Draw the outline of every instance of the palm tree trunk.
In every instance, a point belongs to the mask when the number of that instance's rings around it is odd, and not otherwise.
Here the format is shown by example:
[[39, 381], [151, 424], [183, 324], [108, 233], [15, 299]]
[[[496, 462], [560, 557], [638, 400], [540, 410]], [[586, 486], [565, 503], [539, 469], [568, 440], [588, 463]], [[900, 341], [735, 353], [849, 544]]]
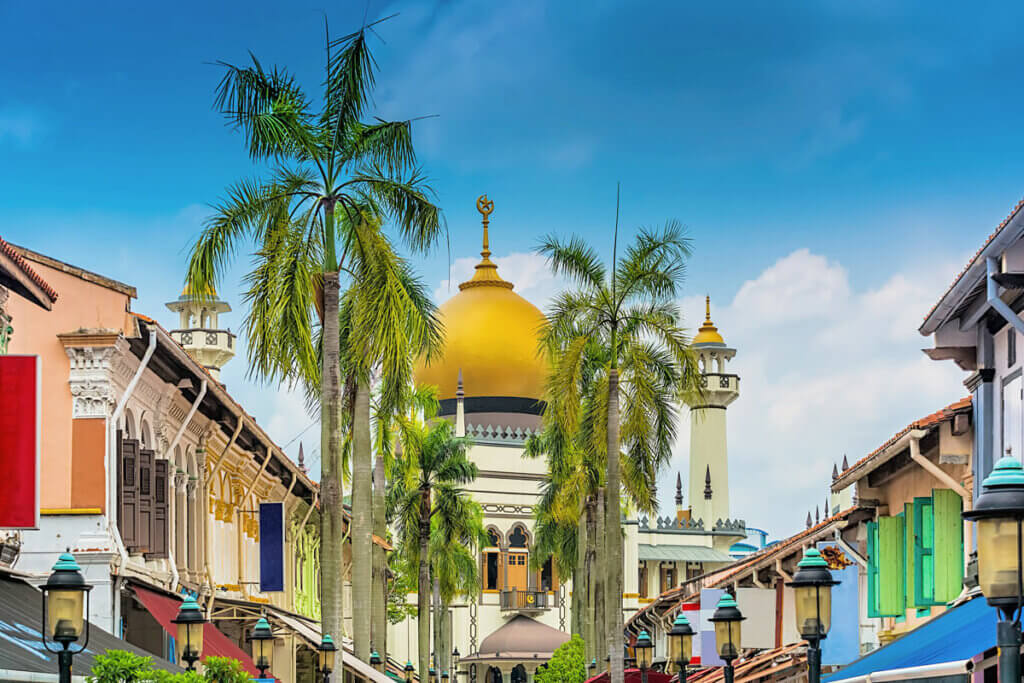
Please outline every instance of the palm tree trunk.
[[[572, 583], [571, 609], [572, 613], [571, 628], [571, 633], [585, 639], [583, 606], [584, 600], [583, 582], [585, 574], [584, 566], [586, 553], [586, 513], [580, 515], [577, 526], [577, 551], [571, 579]], [[587, 664], [591, 660], [587, 659]]]
[[624, 628], [622, 608], [622, 562], [619, 439], [619, 414], [618, 369], [613, 365], [609, 372], [608, 385], [607, 444], [607, 486], [605, 543], [606, 567], [607, 571], [605, 584], [606, 636], [611, 659], [611, 683], [624, 683], [623, 660], [623, 632]]
[[587, 663], [598, 657], [604, 648], [599, 645], [603, 640], [602, 636], [603, 632], [597, 629], [598, 623], [603, 622], [595, 608], [597, 598], [595, 587], [598, 583], [597, 579], [600, 573], [597, 566], [597, 546], [600, 540], [597, 528], [598, 521], [595, 514], [596, 502], [593, 496], [588, 496], [586, 504], [586, 528], [584, 570], [585, 591], [584, 598], [585, 602], [584, 611], [585, 643], [587, 651]]
[[353, 412], [352, 455], [352, 572], [353, 638], [355, 655], [366, 663], [370, 657], [372, 578], [372, 504], [370, 422], [370, 390], [368, 380], [357, 378]]
[[[339, 303], [339, 279], [337, 271], [323, 273], [324, 314], [323, 329], [323, 354], [321, 382], [321, 447], [322, 461], [321, 484], [321, 553], [320, 566], [322, 623], [323, 633], [331, 635], [339, 641], [344, 634], [343, 576], [342, 572], [345, 525], [343, 513], [343, 487], [340, 463], [341, 441], [340, 426], [341, 410], [338, 307]], [[339, 661], [338, 670], [342, 670]]]
[[420, 545], [419, 553], [417, 611], [417, 621], [418, 669], [420, 681], [428, 681], [430, 642], [430, 602], [431, 592], [428, 553], [430, 530], [430, 520], [431, 506], [429, 489], [423, 489], [421, 493], [419, 540]]
[[451, 668], [451, 658], [452, 644], [451, 640], [452, 634], [452, 618], [450, 604], [443, 600], [441, 604], [442, 618], [442, 623], [441, 644], [439, 652], [439, 656], [441, 664], [439, 675], [443, 672], [448, 672], [450, 677], [449, 680], [453, 682], [455, 681], [454, 673]]
[[606, 664], [605, 659], [609, 654], [607, 645], [606, 612], [605, 606], [606, 598], [607, 555], [605, 551], [606, 541], [605, 491], [602, 487], [598, 492], [594, 517], [595, 517], [594, 572], [592, 573], [595, 623], [594, 632], [595, 636], [594, 640], [599, 668], [604, 668]]
[[624, 683], [623, 662], [623, 593], [623, 549], [622, 506], [620, 502], [620, 472], [618, 468], [618, 370], [612, 367], [608, 374], [608, 487], [605, 505], [604, 554], [607, 559], [604, 593], [605, 625], [608, 647], [611, 658], [611, 683]]
[[435, 575], [433, 579], [433, 602], [434, 610], [432, 648], [433, 658], [433, 663], [439, 678], [443, 665], [442, 661], [444, 622], [444, 615], [442, 603], [440, 596], [440, 588], [438, 579]]
[[[383, 548], [374, 543], [372, 547], [373, 566], [371, 611], [371, 637], [372, 645], [386, 662], [387, 650], [387, 585], [386, 554]], [[381, 539], [386, 538], [385, 477], [384, 459], [381, 454], [376, 459], [373, 476], [373, 533]]]

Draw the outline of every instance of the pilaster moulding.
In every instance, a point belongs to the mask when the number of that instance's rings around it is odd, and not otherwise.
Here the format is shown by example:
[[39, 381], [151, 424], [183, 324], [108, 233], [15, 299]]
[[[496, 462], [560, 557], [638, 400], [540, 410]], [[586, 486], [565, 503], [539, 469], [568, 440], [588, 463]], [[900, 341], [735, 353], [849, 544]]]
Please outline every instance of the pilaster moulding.
[[173, 487], [177, 490], [182, 490], [186, 488], [189, 482], [187, 473], [183, 471], [176, 471], [173, 478]]
[[200, 483], [198, 479], [186, 476], [186, 480], [185, 489], [187, 500], [194, 500], [196, 497], [196, 493]]
[[108, 331], [84, 331], [59, 335], [69, 361], [69, 386], [73, 401], [72, 418], [105, 418], [110, 415], [120, 392], [113, 381], [113, 365], [118, 357], [128, 352], [128, 344], [119, 334]]

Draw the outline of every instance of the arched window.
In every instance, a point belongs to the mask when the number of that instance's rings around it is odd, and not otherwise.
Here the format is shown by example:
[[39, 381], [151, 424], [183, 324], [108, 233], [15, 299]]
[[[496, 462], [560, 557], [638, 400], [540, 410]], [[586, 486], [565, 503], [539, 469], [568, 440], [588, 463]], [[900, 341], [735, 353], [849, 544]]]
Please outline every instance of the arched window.
[[524, 529], [521, 525], [516, 525], [511, 532], [509, 536], [509, 547], [514, 548], [527, 548], [529, 543], [528, 537]]
[[153, 442], [149, 422], [143, 417], [141, 428], [141, 442], [142, 448], [149, 449], [153, 449]]
[[489, 540], [488, 547], [499, 547], [501, 544], [501, 535], [496, 528], [490, 526], [487, 530], [487, 535]]
[[496, 591], [502, 589], [501, 562], [501, 554], [499, 548], [502, 542], [502, 537], [499, 531], [493, 527], [487, 527], [488, 547], [482, 551], [482, 563], [483, 585], [484, 590]]
[[124, 413], [123, 436], [128, 439], [138, 438], [137, 437], [138, 432], [136, 428], [134, 415], [130, 409], [126, 409]]
[[492, 666], [488, 670], [486, 678], [486, 683], [502, 683], [502, 675], [500, 669]]
[[512, 670], [510, 678], [511, 683], [527, 683], [527, 674], [524, 665], [519, 664]]

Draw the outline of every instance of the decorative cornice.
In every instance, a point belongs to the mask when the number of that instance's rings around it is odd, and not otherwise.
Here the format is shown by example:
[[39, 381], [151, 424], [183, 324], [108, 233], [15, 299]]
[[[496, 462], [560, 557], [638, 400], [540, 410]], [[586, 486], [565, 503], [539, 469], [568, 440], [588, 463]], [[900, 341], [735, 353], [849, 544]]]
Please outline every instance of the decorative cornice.
[[72, 418], [107, 418], [116, 402], [116, 391], [111, 381], [113, 360], [127, 350], [127, 342], [120, 336], [107, 333], [93, 334], [73, 333], [59, 336], [69, 360], [69, 385], [73, 401]]

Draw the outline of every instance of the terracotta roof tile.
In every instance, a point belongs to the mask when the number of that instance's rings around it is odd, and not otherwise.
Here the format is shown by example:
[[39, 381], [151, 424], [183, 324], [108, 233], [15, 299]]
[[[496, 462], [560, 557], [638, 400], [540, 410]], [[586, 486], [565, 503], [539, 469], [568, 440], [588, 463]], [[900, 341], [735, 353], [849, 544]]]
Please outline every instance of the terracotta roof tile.
[[9, 258], [21, 269], [23, 273], [39, 286], [52, 302], [56, 301], [58, 297], [58, 293], [33, 269], [23, 257], [14, 247], [0, 237], [0, 250]]
[[936, 412], [912, 422], [894, 435], [884, 443], [869, 454], [857, 461], [847, 469], [840, 472], [837, 482], [844, 477], [868, 465], [873, 460], [881, 455], [892, 445], [912, 430], [925, 428], [933, 426], [941, 422], [951, 420], [955, 414], [972, 406], [972, 396], [967, 396], [955, 402]]

